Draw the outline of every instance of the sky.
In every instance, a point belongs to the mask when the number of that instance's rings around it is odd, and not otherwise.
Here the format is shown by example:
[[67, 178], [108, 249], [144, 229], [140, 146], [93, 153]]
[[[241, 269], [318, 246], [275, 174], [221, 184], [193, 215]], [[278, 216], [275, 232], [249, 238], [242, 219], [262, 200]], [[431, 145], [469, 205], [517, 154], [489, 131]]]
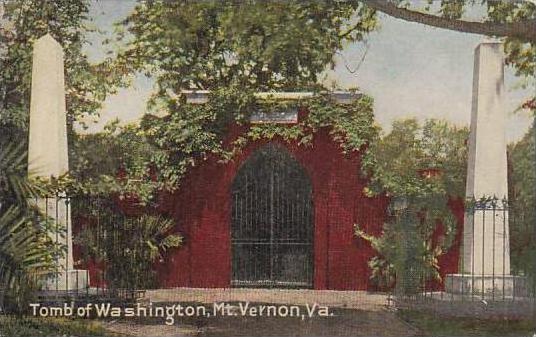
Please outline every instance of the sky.
[[[474, 49], [483, 38], [482, 36], [451, 31], [429, 27], [421, 24], [407, 22], [380, 14], [381, 28], [367, 37], [368, 49], [362, 63], [361, 61], [366, 49], [363, 43], [355, 43], [347, 45], [336, 58], [336, 66], [334, 70], [325, 72], [325, 82], [329, 87], [334, 82], [341, 89], [358, 87], [361, 91], [373, 97], [375, 102], [375, 118], [385, 132], [389, 131], [392, 121], [400, 118], [413, 117], [423, 120], [430, 118], [446, 119], [460, 126], [468, 126], [470, 121], [473, 73], [473, 62]], [[153, 81], [139, 74], [133, 81], [131, 87], [119, 90], [117, 94], [108, 97], [104, 103], [97, 123], [89, 123], [89, 129], [83, 132], [98, 132], [109, 121], [118, 118], [124, 123], [135, 122], [146, 112], [145, 104], [152, 91]], [[91, 61], [97, 62], [105, 56], [105, 47], [100, 43], [105, 35], [109, 36], [113, 30], [113, 23], [125, 17], [135, 7], [135, 2], [127, 0], [102, 0], [92, 3], [90, 13], [94, 24], [102, 33], [89, 35], [92, 46], [87, 46], [86, 51]], [[532, 121], [528, 111], [513, 112], [530, 93], [527, 89], [519, 88], [520, 79], [514, 76], [513, 69], [507, 68], [505, 79], [508, 121], [507, 128], [507, 138], [510, 142], [518, 140], [525, 134]]]

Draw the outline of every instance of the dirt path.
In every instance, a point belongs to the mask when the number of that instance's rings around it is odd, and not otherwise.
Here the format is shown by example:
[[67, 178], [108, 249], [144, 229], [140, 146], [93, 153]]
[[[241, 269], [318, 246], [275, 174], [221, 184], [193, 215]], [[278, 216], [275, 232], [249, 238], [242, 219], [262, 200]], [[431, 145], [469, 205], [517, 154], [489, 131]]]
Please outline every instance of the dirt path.
[[244, 336], [416, 336], [418, 331], [397, 318], [395, 314], [386, 310], [376, 311], [367, 311], [351, 309], [333, 309], [334, 316], [328, 317], [316, 317], [303, 320], [296, 318], [266, 317], [227, 317], [194, 319], [177, 322], [172, 326], [166, 326], [162, 321], [144, 322], [120, 321], [107, 323], [106, 327], [109, 331], [130, 336], [154, 336], [158, 337], [167, 336]]
[[268, 303], [278, 305], [298, 305], [305, 311], [305, 306], [315, 303], [329, 307], [330, 317], [260, 317], [244, 316], [184, 317], [178, 318], [172, 326], [165, 325], [163, 318], [159, 319], [119, 320], [106, 323], [106, 328], [112, 332], [132, 336], [223, 336], [227, 335], [244, 336], [368, 336], [412, 336], [417, 334], [416, 330], [401, 320], [388, 309], [388, 298], [386, 294], [369, 293], [362, 291], [337, 291], [258, 289], [197, 289], [181, 288], [147, 291], [145, 300], [155, 305], [170, 305], [176, 303], [202, 304], [210, 307], [219, 302], [232, 303]]
[[217, 302], [248, 302], [263, 303], [303, 305], [315, 303], [331, 307], [342, 308], [351, 308], [370, 311], [374, 311], [383, 310], [389, 303], [387, 294], [362, 291], [307, 290], [301, 289], [296, 290], [280, 289], [256, 289], [234, 288], [216, 288], [210, 289], [188, 288], [177, 288], [173, 289], [166, 289], [150, 290], [146, 292], [146, 299], [153, 303], [174, 302], [206, 303], [211, 304]]

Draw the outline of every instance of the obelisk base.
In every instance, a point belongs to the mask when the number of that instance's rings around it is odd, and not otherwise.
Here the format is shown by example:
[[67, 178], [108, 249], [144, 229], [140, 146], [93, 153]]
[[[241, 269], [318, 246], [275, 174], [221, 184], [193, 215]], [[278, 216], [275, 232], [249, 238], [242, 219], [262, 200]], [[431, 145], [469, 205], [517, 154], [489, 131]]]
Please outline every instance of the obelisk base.
[[526, 277], [509, 275], [482, 275], [460, 274], [448, 274], [445, 279], [445, 290], [447, 293], [472, 297], [472, 296], [488, 298], [503, 298], [524, 297], [528, 297], [528, 283]]

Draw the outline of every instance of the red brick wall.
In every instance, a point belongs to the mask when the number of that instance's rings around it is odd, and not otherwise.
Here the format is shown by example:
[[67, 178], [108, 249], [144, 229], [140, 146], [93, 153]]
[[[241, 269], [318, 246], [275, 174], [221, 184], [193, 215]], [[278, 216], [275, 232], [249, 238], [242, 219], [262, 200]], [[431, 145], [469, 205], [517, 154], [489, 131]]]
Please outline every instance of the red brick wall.
[[[311, 145], [299, 145], [295, 142], [289, 143], [277, 138], [270, 141], [284, 146], [304, 168], [312, 182], [314, 211], [314, 289], [356, 290], [374, 290], [370, 280], [369, 260], [375, 253], [368, 243], [353, 236], [353, 225], [357, 223], [369, 234], [380, 235], [389, 200], [385, 197], [367, 198], [362, 193], [366, 181], [360, 174], [360, 153], [343, 154], [339, 145], [332, 140], [327, 129], [316, 132]], [[218, 162], [217, 158], [210, 158], [205, 162], [191, 169], [182, 181], [180, 189], [175, 194], [161, 196], [161, 210], [176, 219], [178, 229], [185, 237], [185, 244], [179, 249], [170, 250], [163, 261], [156, 265], [161, 287], [229, 287], [231, 276], [231, 248], [230, 244], [231, 224], [231, 186], [241, 164], [256, 150], [269, 142], [263, 140], [250, 143], [233, 161], [223, 164]], [[457, 272], [463, 217], [463, 202], [451, 199], [450, 206], [459, 221], [458, 234], [453, 248], [446, 254], [440, 257], [441, 275]], [[235, 127], [229, 131], [228, 141], [232, 141], [235, 137], [243, 132], [243, 128]], [[442, 284], [434, 282], [433, 288], [442, 288]], [[442, 235], [439, 228], [435, 236]]]
[[[367, 263], [374, 253], [367, 243], [354, 237], [353, 225], [358, 222], [367, 232], [380, 234], [388, 199], [384, 198], [368, 198], [361, 194], [366, 182], [360, 175], [360, 154], [343, 155], [339, 144], [333, 141], [327, 130], [321, 130], [315, 134], [311, 145], [299, 145], [295, 142], [288, 143], [278, 139], [270, 140], [285, 147], [304, 168], [311, 180], [313, 192], [315, 234], [314, 239], [314, 288], [347, 290], [354, 289], [368, 289], [370, 272]], [[233, 180], [240, 166], [253, 152], [267, 143], [267, 141], [257, 141], [249, 144], [233, 162], [222, 164], [217, 162], [216, 158], [211, 158], [201, 165], [192, 169], [184, 179], [179, 192], [163, 198], [163, 208], [177, 220], [178, 229], [185, 234], [186, 241], [184, 246], [168, 254], [165, 261], [158, 266], [162, 287], [230, 287], [231, 263], [230, 229], [231, 219], [230, 191]], [[230, 140], [241, 131], [238, 127], [230, 130]]]

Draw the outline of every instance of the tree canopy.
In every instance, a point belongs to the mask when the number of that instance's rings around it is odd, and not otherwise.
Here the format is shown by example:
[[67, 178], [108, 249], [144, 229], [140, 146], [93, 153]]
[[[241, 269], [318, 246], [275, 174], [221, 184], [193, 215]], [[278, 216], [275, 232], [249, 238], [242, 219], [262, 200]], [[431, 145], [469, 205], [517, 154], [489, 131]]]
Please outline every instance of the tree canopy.
[[529, 271], [532, 276], [536, 278], [536, 266], [529, 261], [536, 261], [536, 243], [534, 240], [534, 226], [536, 218], [536, 211], [534, 206], [536, 201], [536, 173], [534, 167], [534, 159], [536, 158], [534, 136], [534, 130], [532, 127], [521, 140], [509, 146], [509, 168], [508, 172], [509, 184], [510, 213], [512, 218], [510, 222], [510, 233], [512, 264], [512, 268], [516, 271]]
[[110, 61], [96, 65], [90, 64], [81, 47], [87, 42], [85, 34], [89, 31], [88, 24], [89, 3], [84, 0], [47, 1], [33, 0], [16, 1], [2, 0], [0, 4], [0, 70], [0, 116], [1, 140], [7, 141], [13, 138], [24, 141], [29, 120], [30, 94], [33, 42], [48, 32], [63, 46], [65, 56], [67, 107], [69, 124], [83, 116], [96, 114], [106, 95], [119, 80], [112, 68]]
[[[321, 88], [319, 76], [327, 67], [334, 65], [334, 55], [348, 44], [359, 41], [378, 26], [377, 11], [394, 17], [431, 26], [463, 32], [504, 37], [508, 63], [514, 66], [518, 75], [533, 78], [536, 71], [536, 4], [529, 1], [485, 1], [467, 0], [434, 2], [424, 1], [391, 0], [385, 1], [350, 0], [338, 2], [271, 2], [255, 1], [245, 2], [225, 1], [217, 2], [161, 1], [139, 2], [135, 9], [120, 25], [123, 30], [117, 37], [126, 47], [119, 52], [117, 64], [122, 73], [143, 72], [156, 79], [157, 89], [150, 102], [150, 107], [167, 112], [183, 89], [203, 89], [212, 90], [221, 86], [235, 85], [244, 89], [267, 90], [308, 90]], [[463, 14], [476, 8], [485, 15], [481, 21], [470, 21]]]
[[[385, 193], [391, 197], [391, 217], [387, 219], [381, 236], [374, 236], [367, 233], [356, 223], [355, 235], [369, 242], [379, 254], [369, 261], [373, 278], [383, 286], [392, 285], [396, 278], [399, 290], [414, 291], [418, 288], [411, 276], [412, 271], [425, 276], [427, 280], [440, 280], [438, 257], [448, 251], [454, 240], [457, 224], [449, 204], [449, 200], [462, 199], [464, 194], [467, 159], [467, 151], [465, 143], [469, 132], [468, 128], [461, 128], [440, 120], [428, 120], [421, 124], [414, 119], [396, 120], [390, 133], [370, 144], [370, 149], [363, 160], [363, 171], [371, 178], [366, 193], [370, 194]], [[436, 240], [439, 229], [442, 229], [440, 239]]]
[[[455, 1], [447, 0], [438, 1], [439, 7], [438, 15], [429, 11], [433, 4], [433, 0], [426, 1], [426, 6], [421, 10], [411, 9], [411, 2], [406, 0], [387, 1], [361, 0], [368, 6], [391, 16], [408, 21], [420, 23], [439, 28], [447, 29], [461, 32], [503, 37], [513, 38], [532, 43], [536, 42], [536, 19], [535, 15], [536, 3], [529, 1], [517, 1], [459, 0]], [[483, 22], [461, 19], [467, 8], [479, 4], [487, 6], [489, 18]]]
[[126, 32], [118, 38], [126, 43], [126, 48], [119, 53], [120, 66], [130, 71], [142, 71], [156, 78], [158, 90], [153, 99], [172, 99], [184, 89], [204, 89], [213, 90], [222, 86], [234, 85], [245, 89], [268, 90], [307, 90], [318, 87], [318, 76], [333, 60], [334, 55], [345, 43], [362, 40], [364, 34], [373, 30], [377, 24], [372, 10], [357, 2], [268, 2], [204, 1], [200, 2], [180, 1], [169, 2], [153, 1], [139, 3], [132, 14], [121, 23]]

